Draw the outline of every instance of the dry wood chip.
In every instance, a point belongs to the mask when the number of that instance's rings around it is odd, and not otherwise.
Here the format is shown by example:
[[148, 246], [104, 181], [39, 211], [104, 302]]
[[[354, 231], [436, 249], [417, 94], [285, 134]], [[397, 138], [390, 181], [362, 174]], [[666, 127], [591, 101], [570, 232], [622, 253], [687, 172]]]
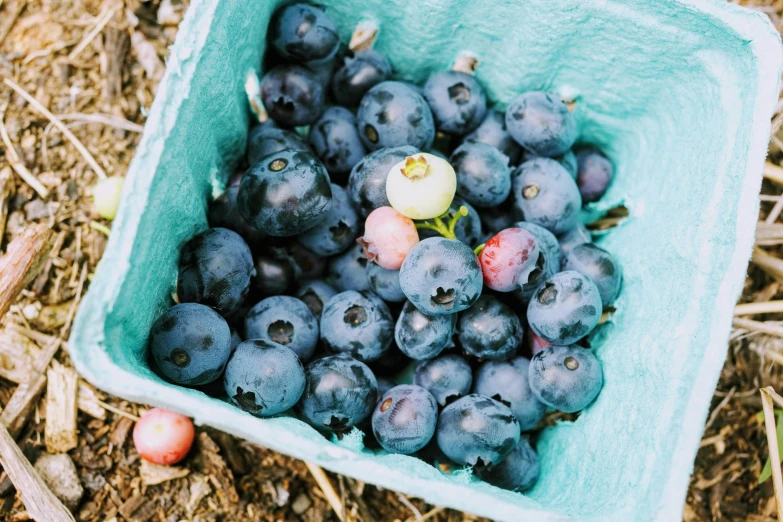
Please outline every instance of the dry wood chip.
[[217, 493], [225, 509], [230, 509], [231, 505], [236, 503], [239, 499], [235, 486], [233, 474], [219, 453], [219, 448], [206, 432], [200, 432], [198, 436], [199, 446], [199, 450], [204, 466], [204, 471], [210, 478], [216, 482]]
[[185, 477], [191, 472], [187, 467], [179, 467], [159, 465], [151, 463], [145, 460], [141, 460], [140, 470], [141, 480], [143, 484], [149, 486], [163, 483], [168, 481]]
[[117, 421], [109, 437], [110, 442], [114, 448], [122, 448], [126, 440], [130, 430], [133, 425], [133, 421], [126, 417], [120, 417]]
[[131, 520], [133, 515], [136, 510], [140, 508], [142, 504], [144, 504], [145, 500], [144, 496], [140, 493], [136, 493], [132, 496], [120, 506], [119, 511], [120, 514], [127, 519]]
[[47, 389], [45, 439], [47, 451], [53, 454], [66, 452], [78, 446], [78, 435], [76, 426], [77, 410], [78, 376], [74, 370], [58, 364], [47, 371]]

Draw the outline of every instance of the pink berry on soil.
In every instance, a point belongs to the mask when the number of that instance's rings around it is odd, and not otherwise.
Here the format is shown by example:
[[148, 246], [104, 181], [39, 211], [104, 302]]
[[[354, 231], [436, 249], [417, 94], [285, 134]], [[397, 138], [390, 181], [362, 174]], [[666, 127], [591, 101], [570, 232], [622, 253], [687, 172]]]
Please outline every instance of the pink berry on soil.
[[178, 462], [186, 456], [192, 446], [195, 435], [194, 425], [189, 418], [180, 414], [159, 408], [153, 408], [143, 414], [136, 424], [133, 431], [133, 439], [135, 447], [142, 458], [152, 463], [162, 465], [170, 465]]
[[399, 270], [408, 253], [419, 240], [418, 232], [413, 220], [401, 214], [391, 207], [386, 206], [375, 209], [366, 219], [364, 236], [357, 240], [364, 248], [364, 255], [370, 262], [375, 262], [382, 267], [389, 270]]

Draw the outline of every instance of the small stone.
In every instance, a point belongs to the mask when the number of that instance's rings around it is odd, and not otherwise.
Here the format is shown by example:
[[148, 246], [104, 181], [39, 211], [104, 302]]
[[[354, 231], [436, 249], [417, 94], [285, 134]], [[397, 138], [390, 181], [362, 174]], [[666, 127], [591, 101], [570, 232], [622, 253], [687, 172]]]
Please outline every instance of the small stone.
[[83, 495], [84, 490], [79, 478], [76, 467], [70, 456], [66, 454], [59, 454], [55, 455], [43, 454], [36, 462], [34, 467], [41, 477], [57, 498], [59, 498], [72, 512], [76, 509]]
[[39, 199], [34, 199], [25, 205], [24, 210], [28, 221], [36, 220], [49, 217], [50, 212], [46, 204], [43, 200]]
[[311, 507], [312, 502], [307, 495], [303, 493], [299, 493], [292, 504], [291, 508], [293, 512], [297, 515], [301, 515]]
[[290, 495], [289, 491], [283, 486], [283, 484], [279, 482], [275, 484], [276, 494], [276, 503], [278, 507], [283, 507], [288, 503]]

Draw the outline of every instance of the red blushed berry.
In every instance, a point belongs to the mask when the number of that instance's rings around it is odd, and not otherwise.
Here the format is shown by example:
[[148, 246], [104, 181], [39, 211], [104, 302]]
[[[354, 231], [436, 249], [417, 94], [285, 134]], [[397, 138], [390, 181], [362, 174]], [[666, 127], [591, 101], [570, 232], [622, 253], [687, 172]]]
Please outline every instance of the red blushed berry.
[[158, 408], [153, 408], [143, 414], [134, 427], [133, 436], [134, 444], [140, 456], [149, 462], [161, 465], [170, 465], [181, 461], [188, 453], [193, 443], [195, 435], [194, 425], [189, 418], [177, 413]]
[[399, 270], [407, 254], [419, 241], [418, 233], [413, 220], [401, 214], [391, 207], [386, 206], [375, 209], [366, 219], [364, 236], [357, 240], [364, 248], [364, 257], [388, 270]]
[[552, 345], [552, 343], [542, 338], [538, 335], [531, 329], [528, 329], [527, 332], [529, 351], [530, 349], [531, 356], [534, 355]]
[[537, 263], [540, 252], [538, 245], [533, 235], [526, 230], [519, 228], [510, 228], [501, 231], [487, 241], [479, 257], [485, 285], [493, 290], [501, 292], [509, 292], [524, 285], [537, 268]]

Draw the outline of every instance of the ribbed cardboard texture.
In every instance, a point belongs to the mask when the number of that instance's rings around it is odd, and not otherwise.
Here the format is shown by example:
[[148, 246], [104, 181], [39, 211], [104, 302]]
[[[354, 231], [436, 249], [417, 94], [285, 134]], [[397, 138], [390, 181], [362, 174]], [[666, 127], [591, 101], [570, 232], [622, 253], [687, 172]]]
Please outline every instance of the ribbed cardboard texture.
[[423, 462], [410, 457], [354, 451], [356, 444], [335, 445], [295, 418], [258, 419], [199, 392], [167, 384], [147, 368], [146, 343], [151, 323], [172, 302], [180, 245], [206, 226], [206, 202], [244, 151], [249, 112], [243, 86], [247, 72], [260, 68], [268, 19], [277, 2], [194, 0], [183, 23], [124, 189], [123, 199], [101, 266], [80, 309], [70, 342], [72, 359], [82, 376], [103, 390], [130, 400], [180, 411], [205, 424], [361, 480], [421, 497], [428, 501], [500, 520], [672, 520], [680, 518], [688, 481], [712, 393], [725, 357], [733, 307], [741, 289], [752, 244], [761, 174], [781, 66], [780, 38], [765, 16], [719, 1], [539, 0], [485, 2], [378, 0], [339, 0], [326, 2], [346, 41], [358, 20], [373, 19], [382, 27], [376, 48], [388, 54], [403, 77], [421, 82], [431, 70], [447, 68], [458, 53], [469, 50], [481, 60], [476, 76], [502, 107], [524, 90], [547, 88], [575, 98], [582, 140], [602, 145], [617, 165], [616, 181], [594, 211], [625, 203], [631, 217], [602, 238], [602, 245], [619, 258], [626, 280], [604, 343], [596, 350], [604, 368], [605, 386], [597, 401], [575, 421], [545, 430], [538, 443], [542, 473], [537, 486], [526, 495], [499, 490], [463, 475], [449, 478]]

